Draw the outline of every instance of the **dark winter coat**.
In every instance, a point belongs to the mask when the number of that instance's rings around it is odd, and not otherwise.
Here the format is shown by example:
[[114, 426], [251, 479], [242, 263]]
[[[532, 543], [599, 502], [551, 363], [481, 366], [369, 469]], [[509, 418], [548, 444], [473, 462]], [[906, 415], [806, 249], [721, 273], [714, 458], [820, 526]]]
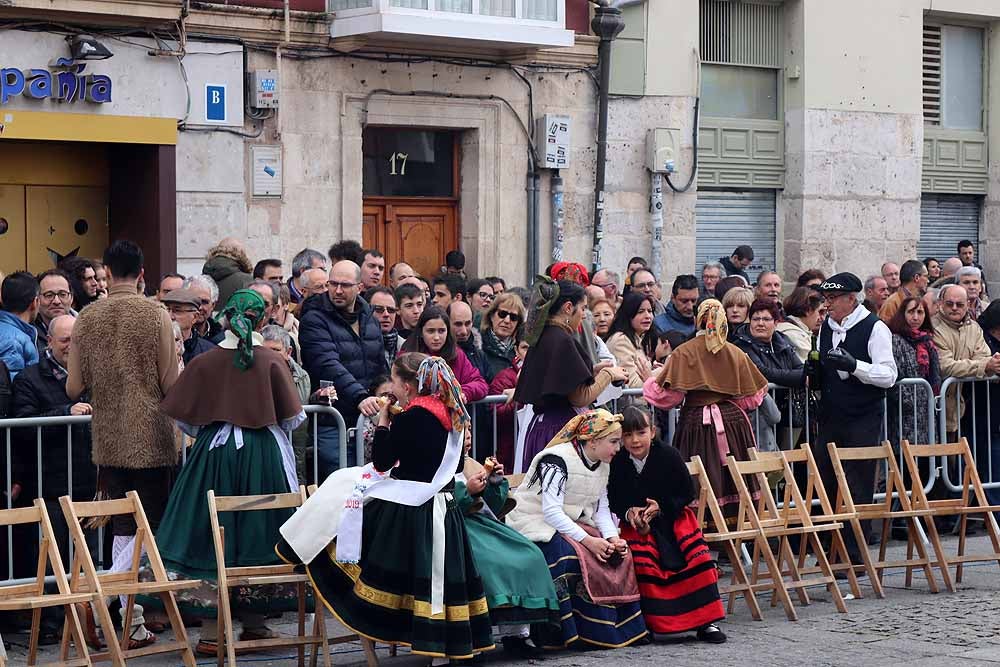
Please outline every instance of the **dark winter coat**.
[[745, 270], [739, 268], [734, 265], [730, 257], [720, 257], [718, 261], [722, 264], [726, 274], [726, 277], [740, 275], [749, 282], [749, 278]]
[[211, 277], [217, 283], [219, 290], [219, 297], [216, 307], [220, 312], [225, 306], [235, 291], [247, 287], [253, 280], [252, 275], [241, 267], [240, 263], [230, 257], [222, 255], [216, 255], [207, 260], [203, 267], [202, 273]]
[[657, 316], [654, 320], [654, 325], [657, 331], [662, 334], [672, 331], [677, 331], [683, 334], [687, 337], [693, 336], [695, 332], [695, 323], [693, 317], [686, 317], [678, 311], [674, 304], [671, 300], [667, 304], [663, 313]]
[[196, 331], [193, 331], [191, 337], [184, 342], [183, 360], [186, 366], [197, 356], [216, 348], [215, 344], [206, 339], [201, 337]]
[[488, 333], [482, 335], [483, 344], [482, 349], [488, 370], [483, 377], [490, 383], [501, 371], [512, 367], [515, 351], [516, 350], [512, 347], [509, 353], [504, 352], [494, 341], [494, 336]]
[[[70, 400], [65, 391], [65, 381], [57, 379], [47, 358], [43, 357], [38, 364], [26, 368], [14, 380], [11, 416], [17, 418], [69, 416], [71, 406], [76, 402]], [[67, 494], [69, 479], [67, 464], [67, 431], [65, 425], [42, 428], [42, 468], [43, 476], [42, 497], [54, 499]], [[96, 490], [96, 469], [91, 460], [91, 429], [86, 423], [72, 426], [72, 478], [74, 499], [91, 500]], [[23, 428], [15, 430], [15, 440], [12, 454], [13, 480], [22, 484], [22, 496], [28, 498], [37, 497], [38, 463], [36, 428]]]
[[748, 327], [740, 327], [735, 336], [734, 344], [746, 353], [770, 383], [792, 388], [803, 387], [805, 378], [803, 364], [797, 354], [794, 346], [785, 335], [775, 331], [769, 344], [752, 337]]
[[[358, 404], [369, 396], [368, 388], [377, 376], [388, 372], [380, 327], [369, 306], [361, 297], [357, 299], [359, 333], [356, 333], [337, 310], [326, 294], [318, 294], [310, 297], [302, 304], [299, 333], [303, 364], [310, 376], [312, 387], [319, 389], [321, 380], [333, 381], [339, 398], [335, 405], [350, 429], [359, 417]], [[335, 425], [328, 417], [324, 425]]]
[[9, 373], [5, 364], [0, 360], [0, 418], [4, 418], [8, 417], [11, 403], [12, 383]]

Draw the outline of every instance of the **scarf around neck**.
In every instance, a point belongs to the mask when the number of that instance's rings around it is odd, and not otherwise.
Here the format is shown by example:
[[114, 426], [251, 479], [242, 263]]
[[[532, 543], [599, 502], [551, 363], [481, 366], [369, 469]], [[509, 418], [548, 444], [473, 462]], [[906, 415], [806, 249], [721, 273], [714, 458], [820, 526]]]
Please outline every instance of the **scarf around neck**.
[[933, 388], [936, 395], [940, 386], [940, 378], [937, 369], [937, 363], [938, 353], [931, 334], [923, 330], [910, 328], [906, 330], [904, 338], [914, 347], [920, 376], [927, 380]]

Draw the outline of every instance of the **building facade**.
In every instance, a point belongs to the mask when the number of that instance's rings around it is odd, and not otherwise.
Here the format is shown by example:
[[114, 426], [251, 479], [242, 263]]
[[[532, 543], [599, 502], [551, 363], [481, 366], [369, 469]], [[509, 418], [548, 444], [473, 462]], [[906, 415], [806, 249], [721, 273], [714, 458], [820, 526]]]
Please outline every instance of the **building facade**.
[[[107, 239], [125, 236], [141, 241], [151, 258], [149, 272], [199, 272], [206, 250], [224, 235], [244, 238], [253, 257], [290, 258], [305, 246], [322, 249], [350, 237], [432, 274], [448, 249], [463, 249], [472, 275], [498, 274], [520, 284], [552, 261], [554, 254], [589, 264], [592, 248], [597, 121], [597, 41], [590, 33], [587, 0], [278, 0], [193, 4], [176, 0], [27, 0], [0, 9], [5, 25], [0, 48], [0, 270], [41, 269], [70, 252], [97, 256]], [[1000, 265], [1000, 99], [1000, 6], [989, 0], [844, 0], [619, 0], [627, 27], [613, 45], [603, 263], [620, 270], [631, 255], [653, 255], [653, 202], [662, 197], [661, 275], [666, 282], [748, 242], [757, 251], [753, 269], [775, 268], [789, 279], [808, 267], [871, 273], [887, 260], [952, 255], [958, 239], [973, 239], [985, 267]], [[114, 52], [104, 60], [69, 60], [85, 34]], [[668, 156], [674, 172], [653, 177]]]

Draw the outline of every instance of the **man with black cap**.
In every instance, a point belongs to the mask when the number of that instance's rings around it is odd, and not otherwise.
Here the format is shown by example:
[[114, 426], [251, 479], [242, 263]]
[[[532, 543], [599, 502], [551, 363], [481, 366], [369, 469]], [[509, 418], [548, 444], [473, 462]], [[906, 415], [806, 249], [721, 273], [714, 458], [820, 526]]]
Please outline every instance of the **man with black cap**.
[[[880, 442], [884, 415], [883, 398], [886, 390], [894, 385], [897, 377], [897, 368], [892, 351], [891, 333], [886, 324], [863, 306], [859, 298], [864, 286], [857, 276], [847, 272], [834, 275], [816, 288], [825, 298], [828, 314], [819, 334], [820, 367], [818, 373], [821, 380], [822, 399], [820, 404], [818, 446], [814, 449], [821, 477], [828, 494], [835, 495], [837, 484], [826, 445], [832, 441], [839, 447], [875, 446]], [[870, 461], [844, 461], [844, 469], [854, 502], [858, 504], [872, 503], [875, 481], [875, 463]], [[861, 550], [868, 547], [857, 544], [848, 530], [845, 534], [846, 545], [853, 564], [862, 564]], [[869, 522], [862, 522], [866, 537], [870, 531]]]

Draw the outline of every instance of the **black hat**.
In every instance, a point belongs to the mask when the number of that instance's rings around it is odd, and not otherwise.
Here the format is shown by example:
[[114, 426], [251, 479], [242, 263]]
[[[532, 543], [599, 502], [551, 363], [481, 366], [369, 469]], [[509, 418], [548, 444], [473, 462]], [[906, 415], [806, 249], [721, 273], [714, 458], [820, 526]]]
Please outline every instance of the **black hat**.
[[852, 273], [845, 272], [834, 275], [816, 287], [816, 290], [822, 293], [840, 292], [849, 293], [857, 293], [863, 291], [863, 285], [860, 279]]

